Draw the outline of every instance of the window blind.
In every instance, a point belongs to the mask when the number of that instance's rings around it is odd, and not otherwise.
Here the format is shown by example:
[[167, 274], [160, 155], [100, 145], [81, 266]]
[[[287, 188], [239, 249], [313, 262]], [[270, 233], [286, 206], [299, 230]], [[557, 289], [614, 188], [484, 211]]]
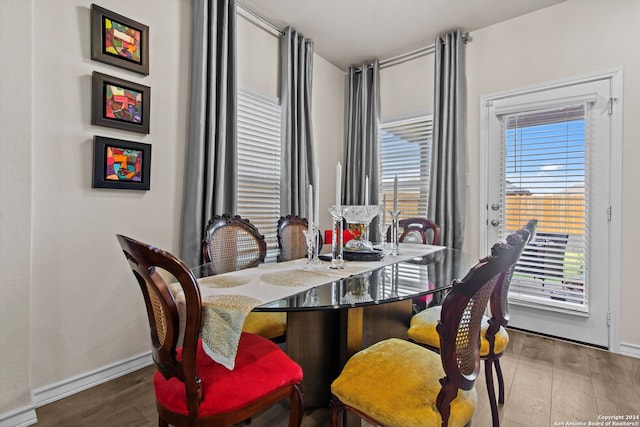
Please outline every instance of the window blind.
[[280, 216], [281, 130], [281, 108], [277, 100], [270, 100], [243, 90], [238, 90], [238, 184], [237, 207], [239, 215], [250, 220], [260, 231], [265, 237], [268, 249], [277, 249], [277, 222]]
[[502, 120], [503, 149], [502, 192], [504, 196], [501, 222], [503, 237], [521, 227], [531, 218], [539, 219], [536, 236], [525, 249], [517, 265], [510, 287], [509, 296], [512, 301], [530, 302], [556, 309], [581, 312], [588, 312], [588, 296], [586, 279], [588, 230], [587, 223], [588, 191], [588, 121], [586, 104], [578, 104], [503, 115]]
[[[380, 158], [381, 172], [380, 195], [381, 204], [385, 204], [385, 212], [393, 208], [394, 178], [398, 176], [398, 209], [402, 211], [399, 218], [420, 217], [426, 217], [429, 187], [432, 144], [432, 116], [423, 116], [410, 119], [385, 123], [380, 126]], [[388, 214], [386, 219], [390, 221]]]

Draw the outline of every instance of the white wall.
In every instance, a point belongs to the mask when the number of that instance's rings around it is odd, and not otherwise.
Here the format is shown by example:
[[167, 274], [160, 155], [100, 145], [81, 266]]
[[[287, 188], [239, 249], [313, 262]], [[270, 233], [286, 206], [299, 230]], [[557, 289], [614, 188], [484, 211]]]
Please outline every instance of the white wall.
[[[34, 4], [33, 143], [33, 188], [32, 389], [42, 393], [52, 385], [149, 351], [148, 326], [140, 293], [115, 238], [116, 233], [121, 233], [175, 252], [178, 248], [186, 134], [186, 109], [189, 85], [191, 2], [187, 0], [138, 1], [104, 0], [99, 5], [149, 26], [150, 76], [145, 76], [90, 60], [90, 0], [35, 0]], [[97, 71], [151, 87], [150, 134], [146, 135], [90, 125], [92, 71]], [[98, 135], [152, 144], [151, 191], [91, 189], [92, 160], [92, 137]]]
[[[32, 99], [31, 75], [33, 68], [30, 46], [32, 42], [32, 6], [30, 2], [20, 2], [16, 1], [0, 1], [0, 86], [0, 185], [0, 425], [3, 425], [3, 413], [12, 413], [16, 422], [27, 421], [35, 416], [31, 402], [31, 375], [29, 359], [30, 350], [31, 244], [31, 224], [32, 206], [31, 199], [32, 119], [31, 115]], [[12, 37], [19, 33], [21, 38]]]
[[412, 60], [385, 67], [380, 70], [381, 123], [433, 113], [434, 67], [434, 54], [428, 54]]

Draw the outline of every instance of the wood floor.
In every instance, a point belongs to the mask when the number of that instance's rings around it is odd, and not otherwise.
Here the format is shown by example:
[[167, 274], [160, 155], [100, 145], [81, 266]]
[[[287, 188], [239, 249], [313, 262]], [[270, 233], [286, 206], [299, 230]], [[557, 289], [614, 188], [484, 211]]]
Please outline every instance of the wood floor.
[[[567, 421], [581, 422], [598, 421], [598, 415], [640, 415], [640, 359], [621, 356], [604, 351], [548, 338], [511, 330], [509, 347], [501, 360], [506, 386], [506, 403], [500, 408], [501, 427], [544, 427], [571, 424]], [[38, 426], [90, 427], [149, 427], [158, 425], [151, 379], [155, 368], [149, 367], [37, 409]], [[472, 424], [477, 427], [491, 426], [491, 416], [487, 398], [483, 371], [477, 381], [478, 405]], [[251, 421], [250, 427], [286, 427], [288, 414], [285, 405], [277, 405]], [[327, 407], [307, 412], [303, 421], [305, 427], [330, 425]]]

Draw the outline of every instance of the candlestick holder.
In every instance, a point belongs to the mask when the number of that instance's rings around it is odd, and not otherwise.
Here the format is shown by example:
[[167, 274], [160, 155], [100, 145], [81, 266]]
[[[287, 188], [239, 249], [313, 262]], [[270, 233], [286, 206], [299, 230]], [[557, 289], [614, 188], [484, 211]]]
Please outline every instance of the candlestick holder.
[[398, 238], [399, 240], [398, 226], [399, 216], [401, 212], [400, 210], [390, 210], [389, 212], [391, 216], [392, 220], [391, 225], [391, 250], [390, 254], [393, 256], [396, 256], [400, 254], [399, 251]]
[[329, 210], [332, 216], [333, 221], [332, 240], [332, 259], [329, 268], [334, 269], [342, 269], [346, 268], [343, 256], [343, 226], [342, 207], [333, 206]]
[[317, 265], [321, 264], [321, 260], [319, 259], [320, 241], [319, 224], [317, 223], [313, 223], [314, 237], [312, 264]]
[[315, 224], [311, 224], [307, 230], [303, 230], [303, 234], [304, 234], [308, 252], [307, 259], [307, 266], [310, 268], [320, 264], [320, 261], [318, 257], [318, 249], [319, 245], [318, 236], [318, 226]]

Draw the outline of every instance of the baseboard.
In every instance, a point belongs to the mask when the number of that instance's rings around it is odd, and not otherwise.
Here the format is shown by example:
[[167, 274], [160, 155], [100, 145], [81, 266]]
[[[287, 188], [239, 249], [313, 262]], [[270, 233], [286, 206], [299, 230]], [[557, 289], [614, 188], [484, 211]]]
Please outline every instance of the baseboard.
[[32, 425], [37, 423], [37, 419], [35, 409], [35, 405], [31, 405], [20, 409], [1, 414], [0, 415], [0, 427], [24, 427]]
[[61, 399], [106, 382], [153, 364], [150, 351], [134, 357], [67, 380], [38, 389], [33, 390], [33, 399], [36, 408]]
[[640, 345], [620, 342], [620, 354], [636, 358], [640, 358]]

